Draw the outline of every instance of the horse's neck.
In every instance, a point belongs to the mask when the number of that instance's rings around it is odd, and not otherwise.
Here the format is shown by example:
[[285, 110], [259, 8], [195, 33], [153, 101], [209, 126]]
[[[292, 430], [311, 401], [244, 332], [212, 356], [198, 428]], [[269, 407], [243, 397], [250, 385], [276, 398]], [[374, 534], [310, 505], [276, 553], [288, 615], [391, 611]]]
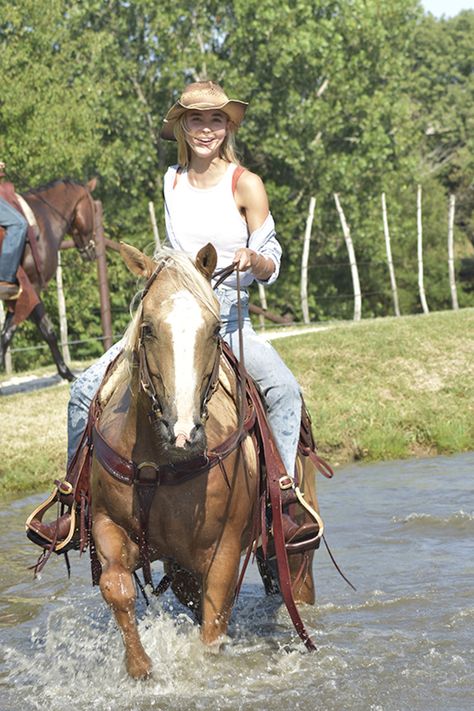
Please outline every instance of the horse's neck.
[[29, 195], [24, 196], [32, 208], [39, 223], [44, 222], [40, 227], [48, 227], [48, 235], [58, 244], [65, 235], [69, 227], [76, 206], [79, 199], [79, 188], [72, 185], [70, 186], [65, 183], [59, 183], [55, 186]]

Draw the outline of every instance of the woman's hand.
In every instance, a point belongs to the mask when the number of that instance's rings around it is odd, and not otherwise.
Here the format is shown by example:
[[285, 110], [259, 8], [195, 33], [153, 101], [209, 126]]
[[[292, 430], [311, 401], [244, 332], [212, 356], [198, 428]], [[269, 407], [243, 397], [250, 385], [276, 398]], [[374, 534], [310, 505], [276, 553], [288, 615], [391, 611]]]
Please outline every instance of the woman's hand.
[[238, 265], [238, 271], [246, 271], [251, 270], [254, 276], [258, 279], [264, 281], [268, 279], [274, 271], [275, 267], [273, 260], [269, 259], [249, 248], [240, 248], [235, 253], [233, 263]]

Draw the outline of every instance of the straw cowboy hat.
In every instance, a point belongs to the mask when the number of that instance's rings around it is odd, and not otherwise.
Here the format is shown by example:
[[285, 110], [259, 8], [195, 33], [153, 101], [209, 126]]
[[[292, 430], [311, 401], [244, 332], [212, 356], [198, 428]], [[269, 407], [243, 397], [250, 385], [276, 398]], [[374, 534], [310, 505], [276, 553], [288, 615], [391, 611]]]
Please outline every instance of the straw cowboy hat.
[[196, 82], [188, 85], [183, 92], [180, 98], [167, 113], [161, 133], [161, 137], [167, 140], [175, 140], [174, 131], [174, 127], [177, 121], [184, 112], [188, 110], [198, 110], [202, 111], [212, 109], [221, 110], [226, 114], [237, 127], [243, 119], [248, 103], [233, 99], [229, 99], [222, 88], [216, 83], [212, 81], [206, 81], [204, 82]]

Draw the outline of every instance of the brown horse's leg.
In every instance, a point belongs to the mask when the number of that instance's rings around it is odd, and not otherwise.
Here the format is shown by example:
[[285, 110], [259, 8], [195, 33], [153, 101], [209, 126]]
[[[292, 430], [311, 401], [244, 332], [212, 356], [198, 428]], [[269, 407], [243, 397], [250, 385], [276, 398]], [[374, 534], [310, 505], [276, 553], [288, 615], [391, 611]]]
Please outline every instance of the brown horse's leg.
[[168, 561], [164, 563], [164, 570], [171, 580], [171, 587], [174, 593], [180, 602], [191, 610], [200, 623], [202, 619], [201, 600], [201, 585], [195, 576], [175, 563]]
[[56, 336], [49, 318], [45, 311], [43, 303], [41, 301], [32, 311], [28, 318], [36, 325], [43, 339], [45, 340], [49, 347], [59, 374], [63, 378], [71, 382], [76, 379], [74, 375], [65, 363], [59, 349]]
[[237, 582], [240, 558], [240, 535], [232, 533], [232, 541], [231, 535], [225, 536], [221, 539], [216, 550], [208, 571], [203, 580], [201, 637], [204, 643], [210, 644], [226, 633], [234, 600], [235, 587]]
[[146, 678], [150, 675], [152, 666], [151, 662], [142, 645], [138, 632], [135, 615], [136, 591], [131, 571], [134, 567], [135, 556], [132, 549], [134, 545], [122, 529], [101, 514], [97, 514], [94, 521], [92, 532], [97, 549], [98, 556], [102, 566], [102, 573], [100, 579], [100, 587], [103, 597], [113, 610], [118, 625], [122, 633], [125, 647], [125, 658], [127, 670], [131, 677], [138, 679]]
[[7, 311], [1, 334], [1, 359], [0, 363], [2, 368], [6, 367], [5, 366], [5, 355], [12, 341], [15, 332], [17, 328], [13, 321], [14, 317], [14, 312]]
[[302, 554], [293, 554], [288, 556], [288, 560], [291, 578], [293, 586], [293, 595], [296, 603], [304, 603], [314, 605], [315, 601], [315, 593], [313, 576], [312, 571], [312, 567], [314, 551], [310, 551]]

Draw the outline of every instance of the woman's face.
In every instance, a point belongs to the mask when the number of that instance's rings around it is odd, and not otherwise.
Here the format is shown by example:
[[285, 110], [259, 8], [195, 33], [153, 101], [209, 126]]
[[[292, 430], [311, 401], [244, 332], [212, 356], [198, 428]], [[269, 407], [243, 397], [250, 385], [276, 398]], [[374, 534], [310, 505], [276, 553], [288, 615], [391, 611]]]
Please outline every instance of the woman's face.
[[186, 139], [193, 152], [200, 157], [213, 157], [217, 155], [222, 144], [227, 134], [227, 127], [228, 119], [226, 114], [219, 110], [210, 109], [201, 111], [195, 110], [190, 110], [186, 112], [185, 121], [186, 129]]

